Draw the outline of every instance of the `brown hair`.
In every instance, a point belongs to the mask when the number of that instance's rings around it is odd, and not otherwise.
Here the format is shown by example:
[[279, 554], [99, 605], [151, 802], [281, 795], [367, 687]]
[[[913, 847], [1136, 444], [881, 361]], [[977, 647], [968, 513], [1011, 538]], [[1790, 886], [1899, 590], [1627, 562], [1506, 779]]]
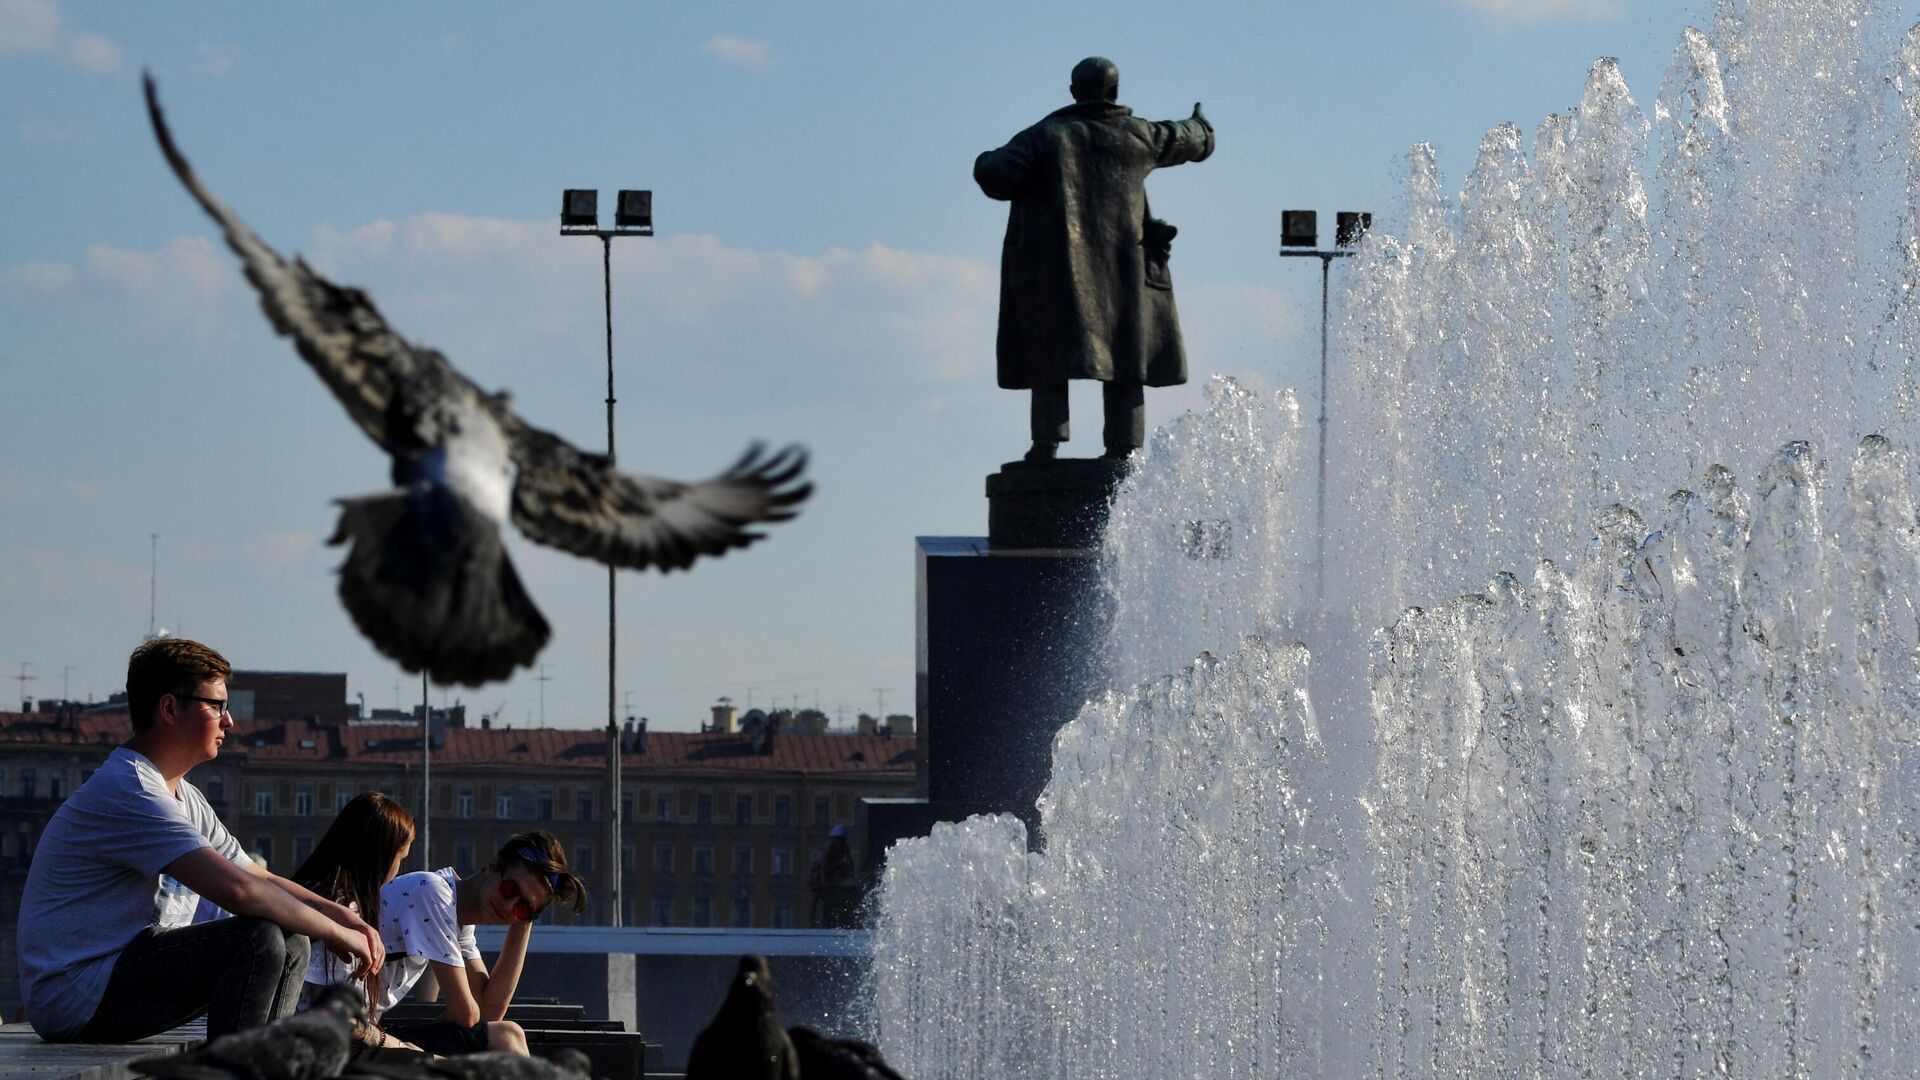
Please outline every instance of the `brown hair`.
[[559, 839], [550, 832], [536, 830], [514, 835], [505, 842], [494, 858], [495, 867], [503, 873], [514, 865], [524, 866], [532, 873], [546, 880], [553, 891], [555, 901], [571, 904], [575, 913], [583, 912], [586, 902], [586, 887], [582, 879], [568, 870], [566, 855]]
[[202, 682], [216, 679], [225, 680], [232, 675], [231, 665], [220, 653], [198, 642], [180, 638], [157, 638], [145, 642], [134, 650], [129, 659], [126, 684], [131, 721], [135, 733], [144, 732], [151, 728], [161, 697], [170, 693], [180, 698], [194, 693]]
[[368, 792], [352, 797], [336, 817], [310, 856], [296, 870], [290, 879], [327, 899], [355, 906], [363, 920], [378, 931], [380, 924], [380, 892], [398, 855], [415, 837], [414, 821], [400, 803], [379, 792]]

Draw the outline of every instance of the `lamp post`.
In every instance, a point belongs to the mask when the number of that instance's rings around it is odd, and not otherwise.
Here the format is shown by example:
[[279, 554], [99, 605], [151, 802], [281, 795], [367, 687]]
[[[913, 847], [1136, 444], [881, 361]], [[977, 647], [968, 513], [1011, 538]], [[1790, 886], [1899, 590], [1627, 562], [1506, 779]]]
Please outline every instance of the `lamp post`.
[[1324, 575], [1328, 402], [1328, 342], [1330, 269], [1334, 259], [1353, 256], [1352, 248], [1371, 227], [1372, 215], [1368, 212], [1341, 212], [1337, 214], [1336, 247], [1329, 250], [1318, 250], [1317, 215], [1315, 211], [1283, 210], [1280, 255], [1284, 257], [1316, 257], [1321, 260], [1323, 273], [1322, 290], [1317, 436], [1318, 450], [1316, 496], [1316, 602], [1324, 603]]
[[[606, 337], [607, 388], [606, 403], [608, 462], [612, 464], [615, 454], [615, 409], [611, 283], [611, 241], [618, 236], [653, 236], [652, 191], [623, 189], [618, 192], [613, 230], [601, 229], [598, 224], [597, 189], [566, 189], [563, 193], [560, 228], [562, 236], [595, 236], [602, 241]], [[607, 847], [609, 859], [608, 925], [616, 927], [623, 925], [621, 906], [623, 892], [621, 786], [622, 749], [616, 713], [616, 569], [608, 566], [607, 746], [608, 750]]]

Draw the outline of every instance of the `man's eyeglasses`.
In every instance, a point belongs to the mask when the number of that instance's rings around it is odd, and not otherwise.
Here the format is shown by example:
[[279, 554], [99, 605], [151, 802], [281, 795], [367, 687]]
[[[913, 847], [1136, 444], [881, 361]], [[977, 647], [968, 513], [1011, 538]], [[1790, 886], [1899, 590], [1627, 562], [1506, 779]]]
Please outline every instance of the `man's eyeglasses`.
[[230, 704], [228, 699], [217, 699], [187, 694], [177, 694], [176, 697], [184, 701], [198, 702], [213, 707], [219, 717], [224, 718], [230, 715]]

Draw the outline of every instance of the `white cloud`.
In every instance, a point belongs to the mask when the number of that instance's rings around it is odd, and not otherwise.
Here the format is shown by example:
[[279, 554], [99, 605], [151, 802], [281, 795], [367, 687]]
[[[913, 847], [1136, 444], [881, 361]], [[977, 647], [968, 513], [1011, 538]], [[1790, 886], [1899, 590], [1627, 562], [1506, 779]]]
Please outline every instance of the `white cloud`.
[[124, 50], [118, 43], [98, 34], [65, 29], [59, 5], [52, 0], [0, 0], [0, 54], [17, 53], [55, 56], [82, 70], [96, 74], [109, 74], [121, 69], [124, 59]]
[[203, 42], [196, 45], [195, 53], [202, 71], [215, 77], [225, 76], [235, 67], [244, 54], [244, 50], [238, 44], [226, 42]]
[[216, 323], [215, 302], [237, 273], [232, 260], [207, 237], [177, 237], [157, 252], [143, 252], [98, 245], [86, 249], [82, 264], [87, 278], [142, 304], [167, 320], [183, 319], [191, 323], [200, 335], [212, 334]]
[[724, 63], [751, 70], [765, 69], [770, 63], [772, 56], [772, 43], [762, 39], [750, 39], [721, 34], [711, 37], [701, 47], [702, 52]]
[[[678, 359], [654, 370], [693, 381], [728, 370], [760, 387], [816, 394], [851, 383], [916, 386], [926, 393], [948, 380], [990, 378], [998, 288], [994, 268], [978, 260], [903, 251], [881, 245], [809, 255], [736, 247], [710, 235], [680, 235], [616, 244], [613, 271], [617, 327], [645, 327], [646, 351]], [[501, 326], [484, 337], [483, 348], [529, 357], [553, 351], [555, 337], [586, 346], [599, 331], [600, 259], [584, 244], [555, 237], [549, 221], [514, 221], [430, 213], [345, 231], [317, 229], [309, 253], [315, 265], [341, 283], [367, 286], [401, 333], [451, 348], [449, 330], [411, 324], [396, 312], [442, 311], [464, 337], [475, 311], [499, 312]]]
[[45, 295], [63, 291], [73, 284], [78, 275], [72, 265], [60, 262], [29, 262], [0, 269], [0, 295], [11, 293]]
[[1555, 19], [1603, 19], [1618, 16], [1621, 12], [1618, 0], [1448, 0], [1452, 5], [1477, 12], [1497, 22], [1521, 23]]
[[80, 133], [71, 129], [47, 123], [34, 121], [22, 121], [17, 128], [20, 141], [25, 142], [65, 143], [79, 141], [81, 137]]

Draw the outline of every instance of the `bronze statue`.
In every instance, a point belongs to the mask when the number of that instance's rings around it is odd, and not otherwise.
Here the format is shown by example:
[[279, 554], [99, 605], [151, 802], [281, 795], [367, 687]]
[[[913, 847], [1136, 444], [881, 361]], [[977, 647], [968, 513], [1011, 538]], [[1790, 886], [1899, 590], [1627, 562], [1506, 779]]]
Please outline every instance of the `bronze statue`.
[[1096, 379], [1104, 383], [1106, 457], [1124, 457], [1145, 441], [1144, 386], [1179, 385], [1188, 378], [1167, 263], [1175, 227], [1152, 217], [1143, 186], [1154, 168], [1205, 160], [1214, 150], [1214, 134], [1198, 103], [1187, 120], [1148, 122], [1117, 103], [1118, 68], [1107, 58], [1090, 57], [1073, 67], [1070, 88], [1075, 104], [1059, 109], [975, 161], [974, 177], [986, 196], [1012, 202], [1004, 244], [997, 349], [999, 386], [1032, 391], [1032, 446], [1025, 458], [1034, 463], [1051, 461], [1069, 434], [1068, 379]]

